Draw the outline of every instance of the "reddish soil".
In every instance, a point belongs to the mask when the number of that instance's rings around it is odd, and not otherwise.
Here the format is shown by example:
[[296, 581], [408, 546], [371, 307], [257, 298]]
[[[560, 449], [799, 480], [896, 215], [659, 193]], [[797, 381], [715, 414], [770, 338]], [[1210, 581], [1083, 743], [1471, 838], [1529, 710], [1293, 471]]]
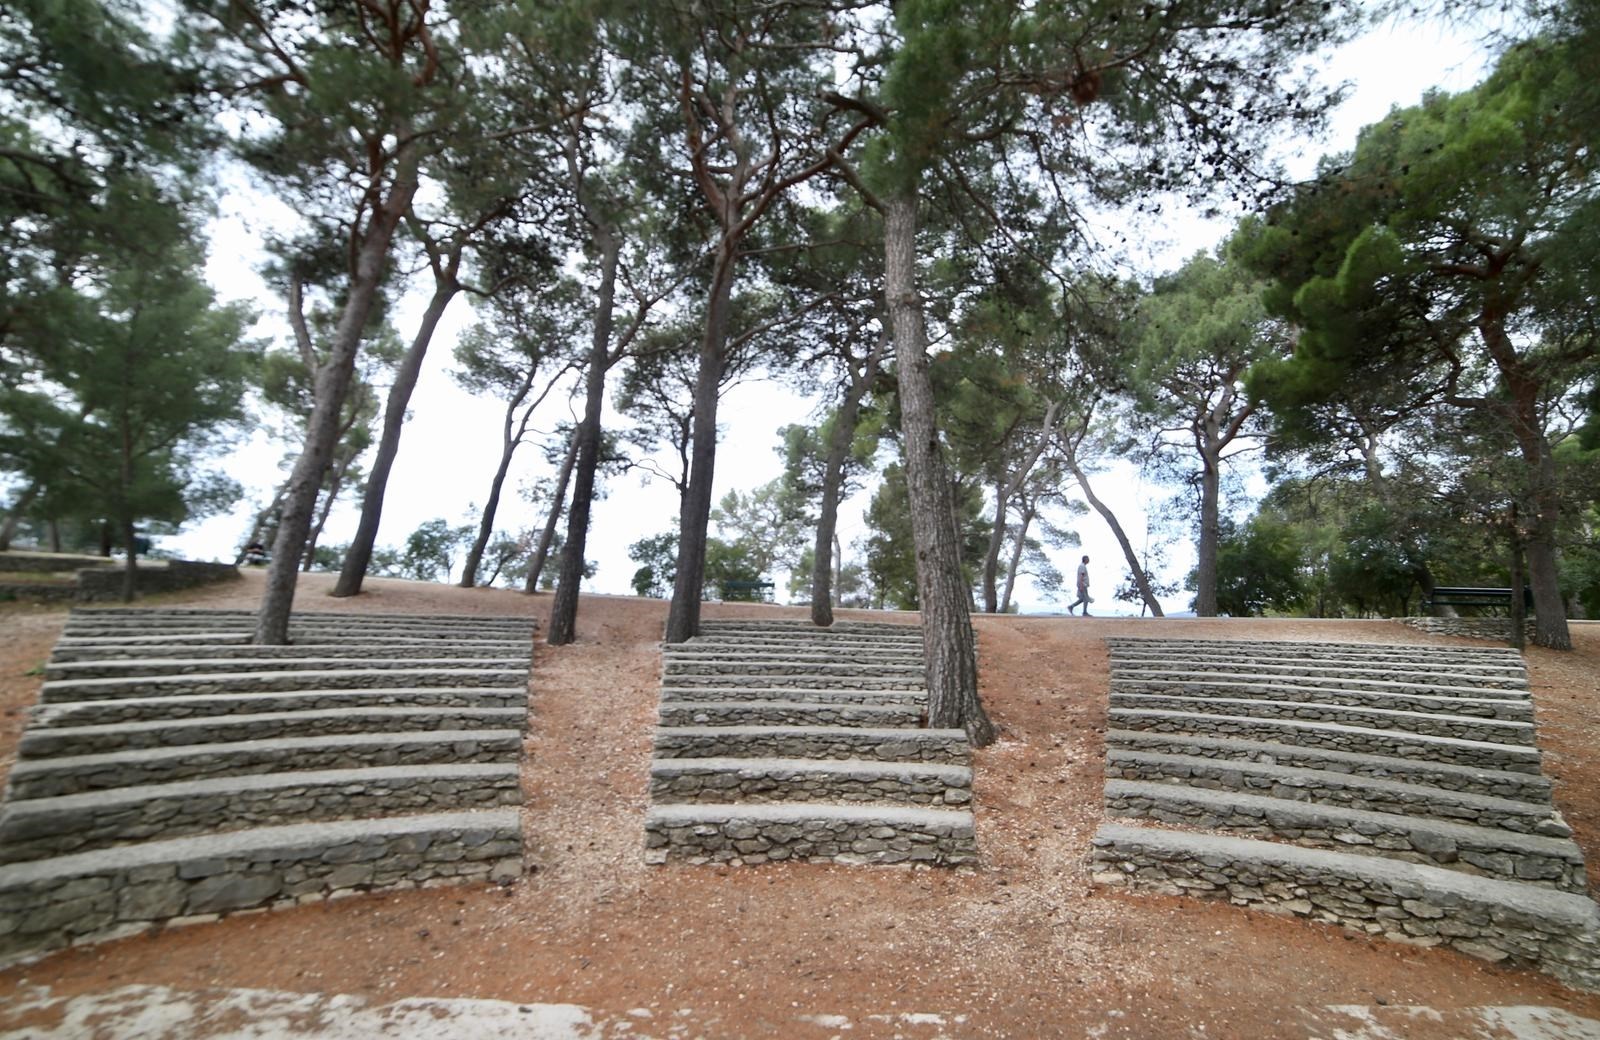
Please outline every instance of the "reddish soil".
[[[140, 982], [190, 989], [229, 986], [403, 997], [468, 997], [579, 1004], [611, 1017], [646, 1008], [662, 1020], [691, 1008], [698, 1036], [784, 1036], [800, 1015], [849, 1016], [855, 1036], [895, 1035], [901, 1028], [871, 1015], [940, 1014], [953, 1036], [1298, 1037], [1327, 1005], [1424, 1005], [1443, 1010], [1489, 1005], [1548, 1005], [1600, 1020], [1600, 996], [1577, 994], [1540, 975], [1486, 965], [1450, 951], [1418, 949], [1201, 900], [1104, 891], [1090, 884], [1085, 860], [1099, 818], [1107, 687], [1106, 634], [1437, 642], [1387, 622], [978, 618], [982, 694], [1003, 739], [976, 754], [975, 798], [981, 866], [963, 871], [782, 864], [735, 868], [642, 865], [642, 831], [664, 602], [592, 596], [581, 603], [578, 643], [561, 649], [538, 644], [523, 768], [528, 874], [515, 886], [381, 894], [184, 928], [59, 953], [0, 974], [0, 991], [39, 984], [62, 996]], [[1600, 625], [1577, 626], [1575, 653], [1529, 652], [1548, 773], [1557, 778], [1556, 797], [1600, 881]], [[546, 615], [550, 597], [379, 580], [354, 601], [326, 598], [327, 580], [311, 575], [297, 604], [305, 609]], [[63, 611], [7, 609], [0, 617], [0, 759], [7, 761]], [[242, 584], [169, 598], [168, 602], [255, 607], [261, 578], [253, 573]], [[708, 604], [705, 616], [801, 616], [799, 609]], [[1406, 1035], [1421, 1038], [1461, 1035], [1419, 1018]], [[845, 611], [842, 616], [914, 621], [914, 616]]]

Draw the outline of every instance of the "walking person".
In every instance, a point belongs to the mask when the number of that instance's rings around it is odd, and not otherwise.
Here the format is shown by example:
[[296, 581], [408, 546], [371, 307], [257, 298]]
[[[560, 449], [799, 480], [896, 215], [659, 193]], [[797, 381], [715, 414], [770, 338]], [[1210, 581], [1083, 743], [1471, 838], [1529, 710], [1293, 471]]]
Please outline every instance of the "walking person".
[[1073, 608], [1082, 603], [1083, 609], [1083, 616], [1089, 617], [1087, 607], [1092, 600], [1089, 594], [1089, 575], [1088, 570], [1089, 556], [1084, 555], [1077, 569], [1076, 576], [1077, 592], [1078, 598], [1067, 607], [1069, 615], [1073, 613]]

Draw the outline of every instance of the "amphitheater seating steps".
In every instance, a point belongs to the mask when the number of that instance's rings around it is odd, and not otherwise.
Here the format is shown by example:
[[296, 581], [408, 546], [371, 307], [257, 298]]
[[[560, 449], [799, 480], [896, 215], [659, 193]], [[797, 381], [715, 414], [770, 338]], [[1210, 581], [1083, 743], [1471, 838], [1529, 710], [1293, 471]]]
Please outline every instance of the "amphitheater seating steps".
[[324, 898], [331, 892], [516, 878], [521, 869], [519, 764], [534, 624], [529, 618], [298, 613], [291, 617], [289, 647], [251, 647], [252, 612], [157, 608], [75, 610], [69, 615], [20, 743], [0, 811], [0, 960], [169, 922]]
[[664, 649], [661, 699], [651, 772], [652, 808], [646, 820], [645, 861], [753, 864], [791, 860], [857, 863], [955, 865], [974, 861], [976, 854], [971, 805], [970, 746], [963, 731], [921, 728], [926, 708], [921, 630], [907, 626], [842, 622], [823, 630], [802, 622], [704, 621], [701, 637]]
[[1095, 838], [1096, 880], [1213, 897], [1331, 922], [1422, 945], [1449, 944], [1476, 956], [1533, 965], [1582, 988], [1600, 988], [1600, 912], [1586, 896], [1583, 856], [1550, 798], [1551, 786], [1542, 773], [1525, 670], [1516, 654], [1496, 649], [1413, 645], [1113, 639], [1105, 798], [1108, 815], [1149, 824], [1104, 823]]

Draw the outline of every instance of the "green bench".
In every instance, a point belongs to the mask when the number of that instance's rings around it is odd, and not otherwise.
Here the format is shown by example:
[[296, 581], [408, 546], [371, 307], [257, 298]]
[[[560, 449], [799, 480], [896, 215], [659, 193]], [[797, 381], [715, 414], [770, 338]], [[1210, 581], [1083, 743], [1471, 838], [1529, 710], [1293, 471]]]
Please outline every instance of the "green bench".
[[770, 592], [776, 587], [772, 581], [749, 580], [724, 580], [719, 583], [720, 598], [724, 600], [735, 600], [768, 601]]
[[[1429, 596], [1423, 598], [1421, 605], [1423, 611], [1430, 611], [1434, 608], [1443, 606], [1500, 608], [1509, 611], [1512, 605], [1512, 590], [1508, 588], [1458, 587], [1436, 587]], [[1525, 587], [1523, 591], [1524, 611], [1531, 611], [1533, 605], [1531, 591]]]

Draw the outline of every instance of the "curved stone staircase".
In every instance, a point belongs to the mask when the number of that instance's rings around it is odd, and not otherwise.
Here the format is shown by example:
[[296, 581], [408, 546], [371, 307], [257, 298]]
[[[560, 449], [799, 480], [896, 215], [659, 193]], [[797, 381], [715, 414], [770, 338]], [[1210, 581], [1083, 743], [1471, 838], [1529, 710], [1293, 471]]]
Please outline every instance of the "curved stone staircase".
[[119, 609], [73, 611], [53, 652], [0, 807], [0, 958], [221, 913], [316, 900], [335, 892], [516, 877], [521, 871], [518, 759], [525, 720], [533, 622], [525, 618], [298, 613], [291, 618], [289, 647], [248, 646], [254, 615], [243, 611]]
[[1587, 894], [1582, 854], [1553, 804], [1536, 744], [1532, 704], [1522, 659], [1509, 650], [1407, 645], [1112, 639], [1105, 801], [1107, 815], [1169, 827], [1106, 823], [1094, 838], [1095, 879], [1103, 883], [1144, 885], [1311, 917], [1422, 946], [1447, 944], [1475, 956], [1535, 966], [1581, 988], [1600, 989], [1600, 913]]
[[963, 731], [922, 728], [926, 699], [921, 628], [878, 623], [840, 622], [826, 629], [794, 621], [705, 621], [699, 638], [663, 648], [663, 680], [650, 783], [653, 804], [646, 821], [646, 860], [749, 864], [787, 860], [955, 865], [975, 860], [969, 744]]

